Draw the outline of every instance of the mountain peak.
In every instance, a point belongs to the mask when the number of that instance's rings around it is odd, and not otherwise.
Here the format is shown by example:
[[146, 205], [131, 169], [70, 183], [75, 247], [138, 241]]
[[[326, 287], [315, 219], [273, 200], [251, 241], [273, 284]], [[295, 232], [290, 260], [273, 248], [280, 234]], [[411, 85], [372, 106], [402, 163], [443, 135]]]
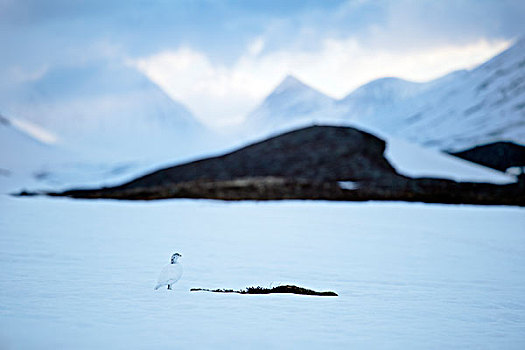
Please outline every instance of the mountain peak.
[[307, 85], [292, 75], [287, 75], [275, 89], [266, 98], [263, 102], [262, 106], [274, 110], [287, 110], [289, 113], [292, 106], [296, 113], [298, 108], [304, 112], [310, 108], [316, 107], [317, 108], [322, 104], [329, 104], [333, 102], [331, 98], [327, 96], [315, 89]]
[[273, 93], [274, 94], [279, 94], [285, 91], [303, 89], [313, 89], [295, 77], [291, 75], [287, 75], [275, 89]]
[[[310, 125], [312, 120], [316, 121], [322, 118], [326, 113], [322, 113], [331, 110], [334, 106], [335, 101], [330, 97], [305, 84], [293, 76], [287, 75], [281, 82], [248, 117], [246, 124], [251, 130], [257, 130], [257, 136], [267, 135], [270, 131], [273, 132], [286, 130], [292, 127], [304, 126], [305, 122]], [[332, 115], [327, 112], [326, 116]]]

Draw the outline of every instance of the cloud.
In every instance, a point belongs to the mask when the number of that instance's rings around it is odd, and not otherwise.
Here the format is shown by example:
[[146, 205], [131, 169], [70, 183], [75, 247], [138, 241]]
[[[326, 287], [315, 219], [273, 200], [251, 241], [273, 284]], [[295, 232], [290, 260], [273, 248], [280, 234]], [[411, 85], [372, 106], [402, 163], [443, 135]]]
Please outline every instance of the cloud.
[[264, 38], [258, 37], [249, 44], [241, 57], [231, 65], [218, 64], [204, 53], [188, 47], [163, 52], [130, 61], [136, 67], [168, 93], [171, 97], [188, 105], [200, 120], [208, 125], [218, 127], [239, 122], [288, 74], [292, 74], [308, 84], [335, 98], [341, 98], [359, 86], [371, 80], [387, 76], [394, 76], [416, 81], [424, 81], [434, 79], [454, 70], [474, 67], [506, 48], [512, 43], [508, 40], [477, 40], [467, 44], [452, 44], [409, 48], [405, 50], [369, 47], [362, 42], [352, 37], [341, 39], [324, 39], [318, 50], [289, 50], [283, 49], [264, 53]]

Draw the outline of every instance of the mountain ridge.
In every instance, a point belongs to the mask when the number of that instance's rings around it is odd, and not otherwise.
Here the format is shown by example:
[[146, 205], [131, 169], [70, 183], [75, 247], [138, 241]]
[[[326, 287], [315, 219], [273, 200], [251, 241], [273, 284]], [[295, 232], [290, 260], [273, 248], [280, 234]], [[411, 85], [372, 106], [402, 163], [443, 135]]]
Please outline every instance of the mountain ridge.
[[[304, 126], [319, 123], [332, 123], [336, 125], [350, 125], [354, 122], [369, 125], [379, 130], [424, 146], [452, 153], [478, 145], [500, 141], [508, 141], [525, 145], [525, 48], [525, 40], [521, 39], [512, 46], [485, 62], [470, 70], [458, 70], [424, 83], [413, 82], [394, 77], [376, 79], [354, 90], [340, 100], [335, 100], [308, 86], [294, 77], [289, 76], [271, 93], [267, 96], [262, 104], [248, 115], [246, 125], [256, 120], [258, 125], [266, 125], [265, 134], [284, 130], [286, 126]], [[280, 85], [307, 86], [311, 95], [306, 97], [301, 88], [286, 90], [287, 99], [284, 103], [272, 97], [276, 91], [281, 92]]]

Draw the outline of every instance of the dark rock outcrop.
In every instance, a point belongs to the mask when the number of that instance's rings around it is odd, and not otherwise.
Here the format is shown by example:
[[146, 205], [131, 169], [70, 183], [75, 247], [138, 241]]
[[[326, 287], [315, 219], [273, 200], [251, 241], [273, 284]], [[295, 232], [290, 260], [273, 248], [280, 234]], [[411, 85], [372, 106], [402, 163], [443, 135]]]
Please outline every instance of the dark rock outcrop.
[[503, 171], [511, 167], [525, 167], [525, 146], [516, 144], [511, 142], [498, 142], [479, 146], [459, 152], [449, 153], [460, 158], [498, 170]]

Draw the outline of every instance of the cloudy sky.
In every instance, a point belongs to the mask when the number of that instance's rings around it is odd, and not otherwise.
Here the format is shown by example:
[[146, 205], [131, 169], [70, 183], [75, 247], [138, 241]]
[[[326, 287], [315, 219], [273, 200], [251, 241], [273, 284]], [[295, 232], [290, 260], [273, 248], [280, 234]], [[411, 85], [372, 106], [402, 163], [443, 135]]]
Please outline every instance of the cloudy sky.
[[98, 61], [111, 61], [141, 71], [174, 99], [187, 105], [198, 119], [210, 126], [222, 126], [241, 121], [287, 74], [291, 74], [332, 97], [341, 98], [360, 85], [378, 77], [395, 76], [418, 81], [433, 79], [456, 69], [471, 68], [498, 53], [524, 34], [525, 2], [518, 0], [346, 0], [237, 1], [229, 0], [178, 1], [106, 0], [0, 0], [0, 39], [3, 47], [0, 57], [1, 91], [26, 82], [40, 79], [53, 67], [86, 65]]

